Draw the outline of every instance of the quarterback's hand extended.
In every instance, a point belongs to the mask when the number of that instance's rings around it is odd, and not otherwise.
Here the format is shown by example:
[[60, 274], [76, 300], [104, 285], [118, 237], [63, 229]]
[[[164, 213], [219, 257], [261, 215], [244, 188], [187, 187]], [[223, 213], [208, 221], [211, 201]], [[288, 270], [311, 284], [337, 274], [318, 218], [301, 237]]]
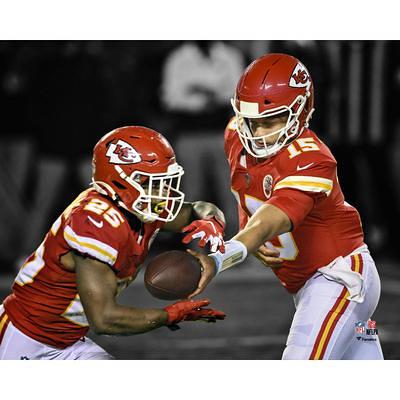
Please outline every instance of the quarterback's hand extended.
[[224, 240], [223, 240], [225, 224], [214, 216], [213, 218], [207, 219], [196, 220], [189, 225], [183, 228], [181, 232], [185, 232], [188, 234], [183, 238], [182, 242], [186, 244], [190, 242], [195, 239], [199, 239], [199, 247], [205, 247], [207, 243], [210, 243], [210, 248], [211, 252], [216, 252], [218, 249], [221, 253], [225, 253]]
[[269, 248], [264, 245], [261, 245], [257, 251], [258, 252], [254, 253], [255, 257], [259, 259], [266, 267], [277, 268], [277, 267], [281, 267], [284, 260], [281, 258], [279, 258], [280, 253], [277, 249], [273, 249]]
[[216, 267], [214, 259], [206, 255], [196, 251], [189, 249], [185, 250], [190, 253], [190, 254], [198, 259], [202, 267], [201, 277], [200, 278], [197, 289], [193, 293], [188, 296], [188, 298], [192, 298], [197, 295], [201, 293], [216, 274]]
[[225, 319], [225, 313], [217, 310], [202, 308], [210, 304], [210, 300], [206, 299], [201, 300], [185, 300], [179, 301], [164, 308], [168, 315], [167, 325], [174, 325], [182, 321], [187, 321], [204, 320], [207, 322], [214, 322], [218, 319]]

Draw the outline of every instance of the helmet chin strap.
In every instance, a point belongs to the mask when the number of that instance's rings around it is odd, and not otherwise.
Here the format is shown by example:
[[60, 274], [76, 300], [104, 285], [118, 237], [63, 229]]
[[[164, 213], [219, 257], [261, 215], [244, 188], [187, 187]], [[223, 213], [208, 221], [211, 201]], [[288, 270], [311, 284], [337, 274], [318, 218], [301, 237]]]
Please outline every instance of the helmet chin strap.
[[[143, 213], [138, 212], [139, 208], [134, 203], [129, 211], [135, 215], [140, 220], [145, 223], [149, 223], [153, 222], [157, 220], [159, 215], [162, 214], [168, 202], [164, 201], [160, 201], [159, 203], [155, 204], [151, 204], [151, 213]], [[140, 204], [140, 200], [139, 203], [137, 204]]]
[[140, 220], [141, 222], [146, 223], [150, 223], [155, 221], [156, 217], [151, 216], [153, 215], [144, 215], [139, 213], [125, 205], [121, 200], [118, 200], [117, 203], [120, 207], [126, 210], [132, 214]]
[[268, 157], [270, 156], [266, 148], [258, 148], [255, 143], [251, 142], [253, 143], [250, 144], [252, 148], [252, 151], [258, 155], [258, 156], [267, 158]]
[[[250, 145], [254, 153], [258, 156], [264, 158], [268, 158], [276, 154], [282, 147], [278, 147], [276, 146], [280, 143], [285, 142], [285, 137], [287, 137], [287, 130], [286, 128], [282, 128], [275, 143], [272, 144], [268, 146], [261, 148], [257, 147], [255, 141], [251, 141]], [[273, 150], [275, 146], [276, 148], [277, 149]]]
[[131, 213], [135, 215], [141, 222], [146, 223], [151, 223], [155, 221], [156, 221], [156, 217], [151, 215], [143, 215], [138, 213], [134, 211], [131, 211]]

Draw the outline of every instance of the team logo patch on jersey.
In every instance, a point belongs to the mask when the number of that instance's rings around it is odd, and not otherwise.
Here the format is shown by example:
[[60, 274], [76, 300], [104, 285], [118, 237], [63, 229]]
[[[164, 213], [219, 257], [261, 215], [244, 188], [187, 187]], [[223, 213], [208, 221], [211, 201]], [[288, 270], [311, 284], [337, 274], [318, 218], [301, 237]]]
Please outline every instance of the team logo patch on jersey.
[[295, 68], [292, 74], [289, 82], [289, 86], [297, 88], [301, 87], [305, 87], [309, 88], [311, 84], [311, 80], [307, 70], [301, 63], [298, 63]]
[[270, 197], [272, 193], [273, 179], [271, 175], [267, 175], [264, 177], [263, 184], [263, 190], [265, 195], [267, 199], [270, 198]]
[[140, 162], [141, 158], [139, 154], [131, 145], [127, 143], [122, 140], [118, 140], [116, 144], [111, 143], [107, 151], [106, 156], [110, 158], [110, 163], [117, 164], [131, 164]]

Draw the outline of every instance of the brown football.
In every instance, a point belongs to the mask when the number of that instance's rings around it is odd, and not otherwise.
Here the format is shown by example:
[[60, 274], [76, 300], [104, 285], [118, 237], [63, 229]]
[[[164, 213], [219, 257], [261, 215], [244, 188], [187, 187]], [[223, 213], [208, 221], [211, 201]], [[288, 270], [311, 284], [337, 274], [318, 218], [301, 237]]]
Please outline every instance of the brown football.
[[197, 259], [188, 253], [183, 251], [174, 250], [162, 253], [155, 257], [148, 265], [145, 272], [144, 279], [145, 285], [147, 289], [154, 297], [165, 300], [176, 300], [185, 298], [197, 288], [201, 273], [201, 266]]

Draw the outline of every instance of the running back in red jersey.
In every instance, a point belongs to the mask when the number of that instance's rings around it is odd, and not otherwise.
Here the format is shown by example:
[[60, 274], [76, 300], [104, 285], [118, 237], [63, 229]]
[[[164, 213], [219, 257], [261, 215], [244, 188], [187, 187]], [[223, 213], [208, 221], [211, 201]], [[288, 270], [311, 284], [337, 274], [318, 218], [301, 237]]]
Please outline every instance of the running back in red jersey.
[[60, 261], [61, 257], [71, 250], [109, 265], [117, 277], [120, 291], [124, 288], [135, 278], [139, 267], [143, 262], [153, 241], [164, 222], [158, 221], [141, 225], [140, 229], [132, 230], [127, 218], [113, 202], [93, 189], [88, 189], [80, 194], [54, 223], [39, 247], [26, 261], [15, 280], [12, 293], [4, 302], [4, 306], [14, 325], [23, 332], [39, 341], [58, 348], [65, 348], [78, 340], [87, 333], [89, 326], [78, 294], [75, 270], [68, 270]]

